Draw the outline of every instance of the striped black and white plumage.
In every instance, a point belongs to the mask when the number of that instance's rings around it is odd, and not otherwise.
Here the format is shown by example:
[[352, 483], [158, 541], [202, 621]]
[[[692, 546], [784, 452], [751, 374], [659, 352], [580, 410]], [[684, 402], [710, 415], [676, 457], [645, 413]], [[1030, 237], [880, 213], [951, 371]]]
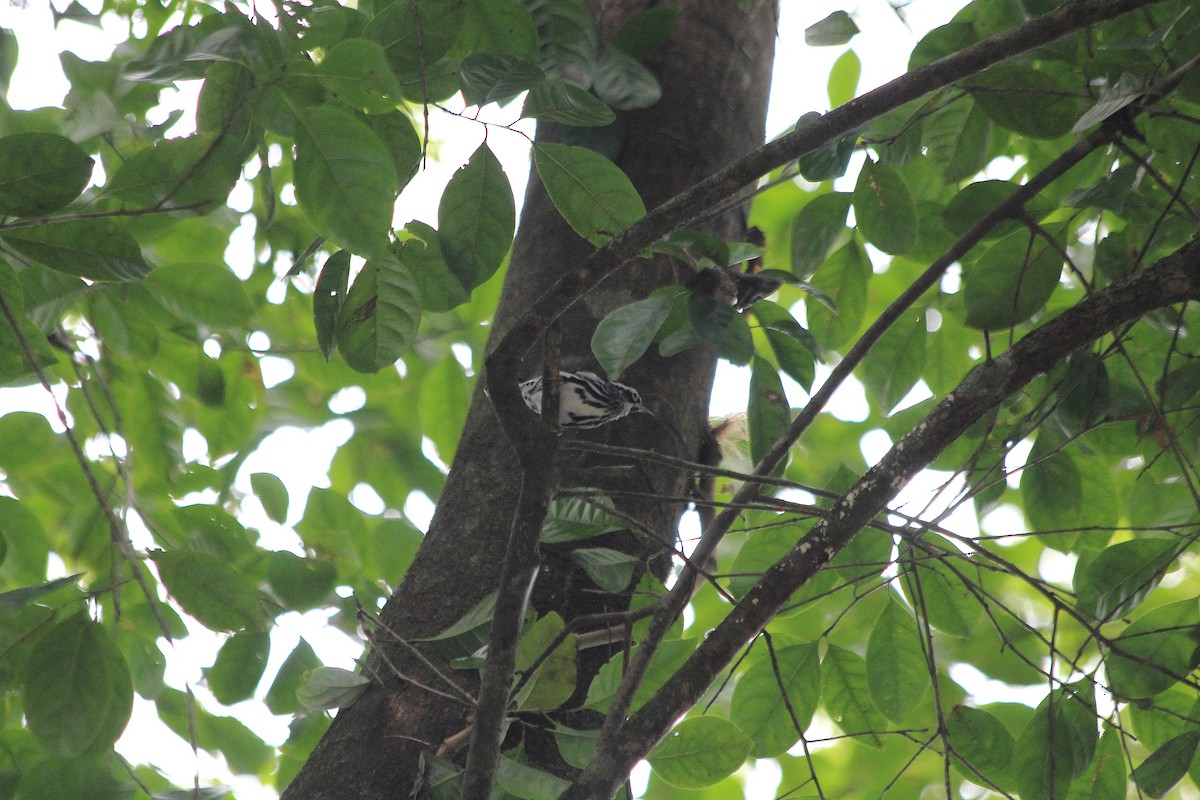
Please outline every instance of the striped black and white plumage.
[[[563, 428], [585, 429], [597, 427], [622, 418], [632, 413], [646, 410], [636, 389], [624, 384], [606, 380], [589, 371], [560, 372], [561, 384], [559, 399], [559, 426]], [[536, 413], [541, 414], [542, 392], [542, 380], [540, 376], [520, 383], [520, 388], [525, 404]]]

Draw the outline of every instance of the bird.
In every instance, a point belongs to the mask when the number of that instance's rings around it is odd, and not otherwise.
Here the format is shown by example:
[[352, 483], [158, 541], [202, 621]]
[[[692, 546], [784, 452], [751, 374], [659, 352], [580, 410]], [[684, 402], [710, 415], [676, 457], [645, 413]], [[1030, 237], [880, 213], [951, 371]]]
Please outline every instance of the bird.
[[[648, 413], [637, 390], [625, 384], [607, 380], [589, 371], [560, 372], [559, 415], [559, 426], [564, 429], [587, 429], [602, 426], [636, 412]], [[542, 405], [542, 376], [520, 382], [519, 387], [525, 403], [535, 413], [540, 414]]]

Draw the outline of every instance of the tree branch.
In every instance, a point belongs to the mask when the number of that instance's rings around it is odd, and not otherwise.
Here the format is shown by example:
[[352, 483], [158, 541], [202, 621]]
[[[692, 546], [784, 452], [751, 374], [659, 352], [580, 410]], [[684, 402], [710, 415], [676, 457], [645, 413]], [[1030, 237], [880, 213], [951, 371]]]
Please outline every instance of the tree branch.
[[1024, 337], [1003, 354], [978, 366], [912, 431], [902, 439], [848, 491], [794, 548], [768, 571], [667, 682], [624, 726], [608, 747], [598, 750], [595, 760], [561, 800], [611, 797], [637, 760], [644, 757], [681, 714], [685, 713], [744, 645], [763, 628], [795, 592], [844, 547], [855, 534], [875, 517], [907, 482], [988, 411], [1074, 351], [1150, 311], [1200, 297], [1200, 237], [1154, 265], [1100, 291]]

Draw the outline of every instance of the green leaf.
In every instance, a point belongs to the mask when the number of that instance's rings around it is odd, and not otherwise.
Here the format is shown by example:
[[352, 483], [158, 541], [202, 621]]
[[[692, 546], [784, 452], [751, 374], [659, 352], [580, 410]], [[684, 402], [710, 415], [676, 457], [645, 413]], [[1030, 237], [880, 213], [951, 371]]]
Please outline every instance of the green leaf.
[[437, 361], [422, 378], [418, 391], [417, 400], [422, 433], [433, 441], [442, 460], [449, 464], [453, 460], [469, 409], [470, 401], [468, 379], [459, 362], [450, 356]]
[[991, 122], [970, 98], [966, 97], [951, 103], [927, 119], [923, 128], [923, 135], [930, 159], [937, 165], [948, 182], [959, 181], [977, 174], [987, 164], [991, 135]]
[[888, 413], [905, 398], [921, 378], [924, 369], [929, 336], [926, 330], [926, 320], [924, 312], [909, 312], [894, 322], [864, 359], [861, 371], [863, 382], [871, 398], [882, 412]]
[[15, 330], [7, 319], [0, 321], [0, 386], [12, 385], [34, 374], [33, 366], [30, 362], [26, 350], [31, 354], [36, 365], [45, 368], [55, 363], [57, 358], [46, 337], [24, 313], [24, 292], [19, 278], [7, 261], [0, 259], [0, 293], [17, 324]]
[[547, 544], [560, 544], [590, 538], [614, 531], [624, 529], [624, 525], [615, 517], [605, 512], [603, 507], [611, 504], [611, 500], [601, 497], [589, 502], [583, 498], [558, 498], [551, 503], [543, 524], [539, 540]]
[[1000, 721], [986, 711], [979, 709], [960, 705], [953, 708], [946, 721], [947, 738], [956, 755], [970, 767], [960, 770], [964, 776], [976, 783], [982, 778], [1001, 788], [1009, 786], [1011, 781], [1008, 770], [1014, 744], [1012, 736]]
[[318, 74], [333, 95], [352, 107], [371, 113], [383, 113], [394, 110], [402, 100], [400, 86], [392, 72], [382, 47], [374, 41], [353, 38], [340, 41], [330, 48], [318, 68]]
[[1141, 174], [1140, 168], [1134, 165], [1126, 165], [1106, 174], [1093, 184], [1071, 192], [1062, 200], [1065, 205], [1080, 208], [1098, 208], [1120, 214], [1125, 210], [1126, 202]]
[[783, 647], [776, 650], [773, 664], [769, 654], [763, 653], [738, 680], [730, 704], [730, 719], [754, 741], [750, 755], [758, 758], [781, 757], [799, 738], [800, 734], [809, 724], [820, 700], [820, 666], [818, 648], [814, 642]]
[[97, 281], [112, 281], [129, 282], [142, 280], [152, 268], [145, 260], [137, 242], [122, 225], [110, 219], [83, 219], [44, 224], [32, 227], [10, 229], [2, 234], [3, 241], [20, 253], [52, 269]]
[[1104, 730], [1091, 763], [1085, 773], [1073, 780], [1067, 800], [1125, 800], [1127, 786], [1125, 762], [1125, 756], [1121, 740], [1123, 735], [1119, 729], [1109, 727]]
[[687, 298], [687, 310], [692, 329], [699, 338], [716, 355], [738, 365], [748, 364], [754, 354], [752, 335], [748, 324], [743, 316], [737, 313], [731, 305], [706, 294], [690, 293]]
[[422, 70], [445, 56], [459, 34], [465, 17], [463, 0], [415, 0], [415, 2], [393, 2], [379, 12], [363, 31], [363, 37], [380, 45], [397, 76], [403, 81], [418, 80]]
[[830, 716], [842, 731], [859, 743], [878, 749], [883, 743], [879, 733], [888, 730], [888, 722], [871, 700], [867, 675], [867, 665], [862, 657], [853, 652], [830, 644], [822, 664], [822, 687], [821, 696]]
[[[751, 372], [747, 413], [747, 420], [749, 427], [751, 460], [757, 465], [787, 428], [790, 416], [790, 406], [777, 370], [762, 357], [754, 356], [751, 361]], [[786, 458], [776, 470], [781, 473], [786, 463]]]
[[[926, 548], [915, 549], [901, 558], [902, 583], [905, 594], [914, 608], [939, 630], [960, 638], [970, 637], [976, 628], [983, 611], [980, 601], [971, 590], [969, 582], [976, 568], [959, 553], [947, 549], [935, 541], [936, 537], [925, 536]], [[957, 574], [944, 560], [957, 564]]]
[[224, 264], [192, 264], [182, 263], [161, 267], [150, 273], [142, 283], [148, 292], [166, 308], [181, 319], [208, 328], [244, 329], [253, 322], [254, 312], [243, 284]]
[[852, 197], [858, 228], [868, 242], [884, 252], [891, 254], [904, 254], [910, 252], [917, 243], [917, 213], [911, 194], [896, 169], [889, 165], [866, 160], [862, 166]]
[[423, 310], [438, 312], [448, 311], [469, 301], [472, 294], [451, 271], [442, 254], [438, 231], [423, 223], [413, 219], [402, 232], [407, 236], [394, 244], [392, 250], [413, 277], [418, 288]]
[[1140, 790], [1154, 798], [1162, 797], [1185, 776], [1200, 744], [1200, 731], [1193, 730], [1179, 735], [1157, 749], [1134, 770], [1131, 777]]
[[1050, 441], [1054, 437], [1042, 436], [1030, 452], [1029, 465], [1022, 473], [1020, 488], [1026, 517], [1033, 528], [1044, 531], [1062, 530], [1079, 526], [1083, 500], [1083, 488], [1080, 473], [1070, 452], [1065, 450], [1054, 452], [1055, 443]]
[[683, 720], [646, 757], [656, 774], [669, 784], [685, 789], [696, 789], [711, 785], [730, 775], [741, 766], [751, 751], [754, 743], [733, 722], [713, 716], [700, 716]]
[[1130, 625], [1113, 641], [1111, 651], [1104, 662], [1112, 693], [1122, 699], [1141, 699], [1151, 697], [1167, 689], [1190, 673], [1200, 662], [1200, 649], [1196, 648], [1200, 630], [1200, 610], [1193, 599], [1168, 604], [1152, 609]]
[[263, 507], [269, 519], [282, 525], [286, 521], [289, 503], [289, 496], [286, 486], [279, 477], [271, 473], [260, 472], [250, 475], [251, 486]]
[[326, 259], [317, 280], [313, 295], [313, 315], [319, 348], [327, 363], [331, 357], [336, 344], [337, 321], [347, 297], [351, 257], [348, 251], [340, 250]]
[[480, 106], [495, 102], [503, 103], [525, 90], [534, 88], [546, 78], [538, 64], [516, 55], [486, 52], [469, 55], [463, 59], [460, 73], [465, 104]]
[[11, 134], [0, 138], [0, 215], [33, 216], [47, 214], [65, 206], [80, 195], [90, 182], [94, 164], [92, 158], [71, 140], [57, 134], [32, 132]]
[[593, 88], [599, 98], [608, 106], [619, 111], [624, 111], [649, 107], [658, 102], [662, 93], [658, 81], [653, 74], [635, 59], [618, 49], [608, 48], [597, 61]]
[[302, 210], [320, 231], [353, 252], [370, 257], [384, 250], [391, 225], [397, 179], [391, 154], [371, 128], [350, 114], [327, 106], [303, 109], [297, 113], [295, 179], [296, 193]]
[[1053, 139], [1070, 132], [1081, 115], [1082, 102], [1076, 89], [1063, 80], [1059, 80], [1044, 69], [1036, 69], [1026, 64], [1010, 63], [992, 67], [971, 79], [971, 90], [975, 102], [992, 121], [1003, 127], [1025, 136], [1041, 139]]
[[397, 180], [396, 189], [401, 189], [408, 184], [417, 173], [423, 153], [423, 143], [408, 115], [399, 111], [389, 113], [369, 115], [366, 119], [367, 126], [376, 134], [391, 156]]
[[[553, 709], [559, 707], [574, 694], [577, 681], [576, 658], [576, 645], [573, 636], [566, 636], [546, 657], [516, 699], [518, 707], [523, 710], [538, 709]], [[525, 673], [554, 641], [566, 626], [558, 614], [552, 612], [539, 619], [523, 631], [518, 645], [516, 668], [518, 672]]]
[[121, 734], [130, 718], [133, 702], [133, 689], [128, 666], [102, 626], [82, 614], [76, 614], [55, 625], [41, 636], [29, 656], [23, 689], [24, 713], [29, 729], [47, 751], [68, 758], [100, 754], [109, 750]]
[[1111, 622], [1133, 611], [1144, 601], [1159, 583], [1179, 552], [1179, 546], [1174, 540], [1154, 539], [1134, 539], [1108, 547], [1092, 560], [1080, 563], [1075, 582], [1076, 603], [1079, 610], [1091, 616], [1101, 623]]
[[241, 631], [228, 638], [221, 647], [212, 666], [204, 670], [205, 680], [214, 697], [222, 704], [229, 705], [251, 698], [264, 672], [270, 652], [270, 634], [266, 631]]
[[297, 693], [308, 673], [323, 666], [310, 645], [301, 637], [299, 642], [282, 664], [274, 680], [265, 697], [265, 704], [272, 714], [294, 714], [302, 709]]
[[260, 625], [264, 619], [259, 593], [250, 579], [239, 573], [223, 559], [210, 553], [181, 549], [151, 553], [163, 583], [171, 595], [185, 611], [206, 627], [219, 631], [232, 631]]
[[521, 111], [521, 117], [552, 121], [576, 127], [596, 127], [608, 125], [615, 120], [615, 114], [609, 106], [589, 92], [565, 81], [548, 78], [530, 88]]
[[827, 17], [805, 29], [805, 43], [810, 46], [836, 46], [848, 43], [859, 31], [858, 27], [846, 12], [839, 10], [831, 13]]
[[41, 598], [50, 596], [62, 588], [77, 586], [79, 577], [84, 573], [75, 574], [55, 579], [38, 585], [19, 588], [0, 593], [0, 612], [15, 613], [29, 606]]
[[239, 176], [244, 152], [233, 148], [215, 134], [202, 133], [189, 137], [164, 140], [137, 153], [117, 169], [103, 189], [104, 194], [124, 201], [135, 208], [165, 208], [189, 210], [195, 213], [205, 213], [228, 198]]
[[534, 143], [534, 164], [552, 201], [569, 225], [581, 236], [595, 245], [601, 245], [646, 215], [644, 204], [627, 177], [617, 166], [603, 156], [584, 148], [559, 144]]
[[[664, 641], [651, 658], [645, 677], [635, 693], [631, 710], [636, 711], [653, 693], [659, 689], [696, 649], [698, 642], [694, 639], [674, 639]], [[624, 675], [625, 653], [616, 653], [601, 669], [589, 687], [586, 706], [602, 711], [606, 711]]]
[[306, 673], [296, 691], [297, 701], [305, 708], [313, 711], [344, 707], [350, 705], [364, 692], [370, 683], [370, 679], [361, 674], [344, 669], [321, 666]]
[[440, 223], [438, 244], [451, 271], [468, 291], [488, 280], [500, 266], [511, 245], [515, 228], [515, 209], [512, 191], [507, 178], [498, 160], [485, 142], [474, 153], [466, 165], [452, 176], [441, 198], [438, 215]]
[[496, 603], [496, 593], [492, 592], [484, 597], [470, 609], [458, 620], [447, 629], [434, 636], [421, 640], [425, 641], [443, 641], [456, 638], [465, 634], [476, 631], [485, 626], [490, 626]]
[[609, 548], [585, 548], [571, 551], [570, 559], [580, 565], [591, 580], [606, 591], [614, 593], [622, 591], [627, 588], [637, 565], [641, 563], [641, 559]]
[[894, 722], [901, 722], [922, 702], [929, 687], [930, 679], [918, 627], [911, 614], [897, 601], [890, 599], [873, 625], [867, 644], [866, 659], [866, 676], [871, 699], [879, 710]]
[[824, 262], [834, 247], [847, 236], [846, 221], [851, 204], [851, 194], [842, 192], [829, 192], [815, 197], [802, 208], [796, 216], [792, 226], [792, 271], [802, 279], [806, 279], [815, 273]]
[[1004, 329], [1027, 320], [1041, 310], [1058, 286], [1063, 264], [1058, 248], [1031, 233], [1022, 231], [1005, 237], [991, 246], [975, 262], [963, 270], [963, 302], [967, 310], [966, 324], [977, 329]]
[[420, 306], [414, 281], [407, 269], [394, 254], [386, 253], [368, 261], [356, 277], [339, 315], [336, 338], [338, 350], [351, 368], [364, 373], [375, 372], [394, 363], [410, 345], [416, 333], [420, 316]]
[[814, 289], [821, 292], [831, 300], [834, 306], [834, 311], [819, 302], [806, 301], [810, 331], [821, 346], [831, 349], [839, 347], [856, 335], [863, 322], [866, 306], [868, 282], [871, 276], [871, 269], [865, 253], [857, 244], [852, 241], [833, 254], [816, 274], [811, 282]]
[[267, 579], [273, 592], [288, 610], [305, 611], [318, 607], [330, 600], [337, 581], [337, 570], [332, 562], [314, 558], [305, 558], [286, 551], [276, 551], [269, 554], [266, 559]]
[[1022, 800], [1058, 800], [1067, 796], [1072, 778], [1083, 774], [1090, 764], [1098, 739], [1094, 703], [1089, 695], [1093, 688], [1085, 682], [1051, 692], [1042, 702], [1015, 741], [1011, 769], [1013, 778]]
[[591, 347], [593, 353], [609, 378], [615, 380], [643, 355], [653, 341], [671, 309], [674, 299], [669, 296], [657, 296], [634, 302], [616, 309], [608, 314], [597, 326], [592, 338]]
[[524, 800], [557, 800], [570, 785], [568, 781], [531, 766], [518, 762], [501, 755], [497, 769], [496, 778], [497, 786], [509, 795]]
[[[834, 179], [845, 175], [859, 137], [864, 129], [860, 128], [841, 138], [834, 140], [798, 159], [797, 168], [803, 178], [810, 181], [817, 182]], [[806, 112], [796, 123], [797, 128], [804, 124], [820, 119], [822, 115], [816, 112]]]
[[834, 63], [831, 68], [827, 85], [827, 91], [830, 101], [830, 107], [835, 108], [848, 102], [855, 97], [862, 68], [861, 62], [854, 50], [847, 50]]

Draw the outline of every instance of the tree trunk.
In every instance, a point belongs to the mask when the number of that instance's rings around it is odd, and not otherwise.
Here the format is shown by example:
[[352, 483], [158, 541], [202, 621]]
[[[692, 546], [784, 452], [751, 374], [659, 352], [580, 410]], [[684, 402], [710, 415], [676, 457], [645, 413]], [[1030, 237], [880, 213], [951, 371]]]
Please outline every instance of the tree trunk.
[[[410, 797], [422, 776], [422, 751], [435, 751], [470, 724], [472, 711], [441, 678], [414, 656], [410, 643], [471, 694], [476, 687], [476, 672], [451, 669], [436, 651], [417, 640], [442, 632], [496, 587], [518, 495], [519, 472], [514, 451], [502, 434], [480, 380], [457, 453], [425, 541], [409, 571], [382, 612], [366, 662], [367, 672], [381, 678], [356, 703], [342, 711], [284, 795], [285, 799]], [[680, 14], [668, 44], [645, 60], [663, 87], [662, 100], [648, 109], [622, 113], [606, 137], [618, 161], [650, 209], [762, 142], [777, 14], [773, 0], [742, 3], [690, 0], [679, 4]], [[648, 449], [695, 461], [708, 435], [708, 402], [715, 366], [713, 355], [700, 345], [668, 360], [651, 351], [621, 379], [638, 388], [654, 416], [638, 415], [592, 431], [568, 432], [563, 436]], [[603, 545], [635, 553], [661, 576], [667, 567], [691, 477], [677, 469], [594, 457], [561, 448], [556, 473], [558, 487], [596, 487], [640, 493], [646, 499], [622, 501], [621, 511], [637, 520], [642, 530], [613, 533]], [[565, 225], [533, 172], [494, 328], [502, 332], [547, 286], [581, 263], [592, 248]], [[589, 345], [595, 326], [607, 313], [683, 277], [680, 266], [659, 260], [631, 263], [563, 314], [559, 323], [561, 368], [597, 370]], [[554, 610], [564, 618], [627, 607], [629, 596], [601, 593], [559, 548], [544, 548], [531, 602], [540, 615]], [[616, 1], [591, 4], [602, 39], [607, 39], [647, 2]], [[725, 238], [741, 238], [745, 227], [744, 207], [706, 221], [703, 227]], [[587, 682], [609, 653], [598, 647], [580, 661], [580, 685], [568, 709], [586, 692]], [[525, 749], [546, 768], [569, 777], [570, 772], [535, 735]], [[579, 142], [580, 131], [539, 125], [538, 140]], [[541, 373], [542, 352], [528, 352], [521, 373], [504, 377], [515, 382]], [[462, 752], [443, 751], [461, 761]]]

